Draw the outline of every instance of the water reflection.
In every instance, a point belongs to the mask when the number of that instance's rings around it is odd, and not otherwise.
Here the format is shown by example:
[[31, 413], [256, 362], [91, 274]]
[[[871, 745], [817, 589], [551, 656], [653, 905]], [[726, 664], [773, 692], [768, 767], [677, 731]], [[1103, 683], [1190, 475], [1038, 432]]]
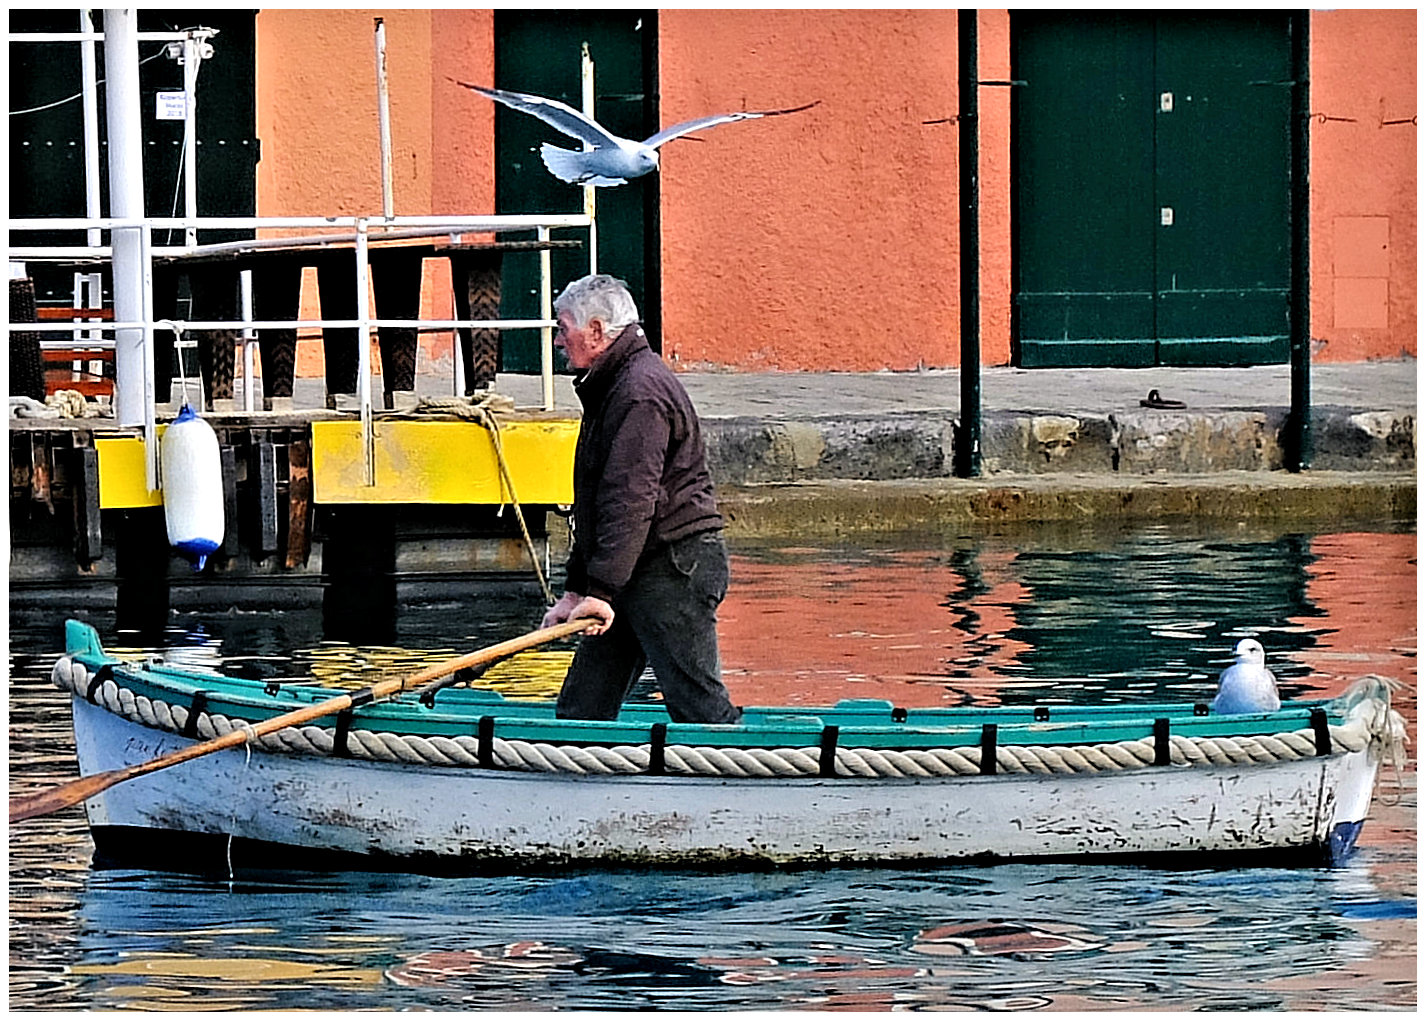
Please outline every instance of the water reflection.
[[[1399, 784], [1385, 776], [1354, 861], [1342, 870], [1169, 871], [1106, 866], [703, 874], [593, 871], [561, 876], [451, 879], [337, 874], [238, 875], [221, 882], [155, 873], [91, 871], [88, 835], [78, 808], [14, 828], [10, 835], [10, 1004], [21, 1009], [582, 1009], [935, 1009], [1408, 1008], [1416, 1003], [1416, 776], [1413, 760]], [[1060, 529], [1006, 536], [919, 537], [853, 549], [738, 545], [720, 626], [728, 685], [741, 704], [814, 704], [867, 695], [911, 706], [1044, 700], [1064, 702], [1206, 696], [1238, 636], [1257, 634], [1288, 694], [1335, 695], [1367, 671], [1406, 682], [1395, 703], [1416, 728], [1415, 533], [1376, 528], [1309, 536], [1238, 530], [1224, 535], [1163, 528], [1121, 533]], [[410, 671], [530, 629], [541, 613], [534, 591], [473, 585], [468, 593], [401, 591], [372, 627], [354, 610], [336, 635], [320, 608], [169, 610], [160, 638], [119, 631], [112, 613], [86, 614], [113, 649], [261, 679], [313, 678], [343, 688]], [[62, 611], [11, 605], [11, 793], [47, 787], [74, 775], [69, 719], [47, 677], [62, 642]], [[567, 644], [521, 655], [480, 680], [512, 697], [551, 696], [571, 655]]]
[[[1061, 532], [1037, 538], [962, 537], [948, 541], [949, 550], [768, 548], [734, 559], [735, 585], [720, 614], [725, 674], [743, 702], [806, 704], [825, 699], [827, 689], [914, 706], [1009, 702], [1149, 701], [1209, 698], [1240, 637], [1260, 638], [1286, 697], [1337, 694], [1354, 678], [1372, 671], [1415, 682], [1415, 533], [1345, 533], [1322, 537], [1264, 534], [1186, 538], [1182, 531], [1161, 527], [1112, 537]], [[1347, 661], [1336, 647], [1344, 639], [1361, 659]], [[1403, 711], [1414, 720], [1414, 682]]]
[[[1162, 871], [1122, 867], [949, 869], [914, 873], [878, 870], [743, 874], [646, 874], [612, 871], [511, 879], [276, 875], [212, 882], [146, 873], [97, 873], [90, 879], [78, 920], [82, 934], [68, 978], [100, 1007], [154, 1006], [156, 989], [181, 994], [187, 1009], [266, 1005], [346, 1009], [375, 1002], [392, 1009], [810, 1008], [837, 1009], [1045, 1007], [1067, 1009], [1405, 1006], [1414, 991], [1389, 985], [1411, 961], [1414, 900], [1384, 897], [1371, 885], [1369, 869], [1356, 864], [1347, 870]], [[1342, 909], [1353, 904], [1405, 916], [1396, 942], [1381, 942]], [[1379, 973], [1354, 989], [1336, 988], [1331, 979], [1345, 967], [1362, 974], [1374, 960]], [[1310, 997], [1297, 985], [1304, 976], [1327, 977]]]

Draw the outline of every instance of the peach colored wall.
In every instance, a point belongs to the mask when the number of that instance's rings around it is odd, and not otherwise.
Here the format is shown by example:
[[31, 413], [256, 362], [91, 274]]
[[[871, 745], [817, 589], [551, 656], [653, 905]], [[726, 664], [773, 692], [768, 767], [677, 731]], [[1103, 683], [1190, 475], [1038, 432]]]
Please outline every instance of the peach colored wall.
[[[396, 215], [484, 214], [494, 212], [494, 179], [490, 148], [493, 131], [493, 106], [446, 80], [450, 77], [487, 82], [493, 78], [493, 17], [489, 10], [262, 10], [257, 17], [257, 117], [263, 155], [258, 167], [257, 202], [259, 215], [381, 215], [382, 201], [373, 18], [384, 18], [392, 142], [393, 202]], [[448, 265], [440, 260], [428, 261], [423, 286], [423, 316], [446, 317], [453, 314]], [[313, 337], [299, 340], [299, 374], [321, 373], [320, 346]], [[312, 273], [304, 286], [303, 317], [319, 318]], [[426, 337], [422, 349], [428, 356], [449, 358], [449, 339]]]
[[[1011, 127], [1010, 122], [1011, 88], [1002, 86], [983, 86], [979, 95], [980, 133], [980, 216], [981, 362], [986, 365], [1008, 365], [1010, 361], [1010, 315], [1012, 292], [1010, 166]], [[978, 19], [979, 78], [983, 81], [1006, 81], [1010, 79], [1010, 18], [1007, 10], [981, 10]]]
[[[790, 117], [723, 126], [663, 150], [661, 227], [664, 351], [679, 368], [854, 370], [954, 366], [959, 363], [958, 135], [955, 123], [925, 124], [957, 112], [956, 11], [664, 11], [659, 14], [661, 119], [666, 124], [712, 111], [786, 107], [820, 99], [819, 107]], [[494, 208], [493, 109], [445, 79], [493, 80], [493, 14], [489, 11], [263, 10], [257, 17], [258, 128], [264, 149], [258, 172], [258, 209], [261, 214], [379, 213], [381, 205], [371, 18], [387, 18], [397, 213], [484, 213]], [[1313, 111], [1354, 120], [1312, 124], [1312, 333], [1320, 362], [1416, 355], [1415, 125], [1383, 123], [1415, 116], [1415, 12], [1342, 10], [1312, 14]], [[982, 351], [985, 364], [1008, 364], [1011, 268], [1009, 88], [981, 89]], [[980, 77], [1009, 78], [1009, 16], [1003, 9], [980, 12]], [[450, 314], [449, 282], [442, 262], [428, 263], [423, 314]], [[320, 371], [320, 349], [304, 342], [300, 372]], [[426, 356], [446, 358], [449, 340], [425, 338]]]
[[1415, 10], [1313, 12], [1311, 27], [1311, 112], [1348, 120], [1313, 121], [1311, 131], [1311, 326], [1315, 361], [1348, 361], [1416, 355], [1416, 153], [1417, 149], [1416, 18]]
[[954, 115], [957, 108], [955, 11], [662, 11], [659, 18], [660, 106], [665, 125], [718, 110], [787, 108], [818, 100], [818, 108], [784, 118], [727, 125], [706, 133], [702, 144], [674, 142], [662, 151], [661, 190], [664, 351], [682, 367], [711, 363], [743, 369], [904, 369], [955, 364], [957, 349], [957, 131], [955, 125], [921, 123]]

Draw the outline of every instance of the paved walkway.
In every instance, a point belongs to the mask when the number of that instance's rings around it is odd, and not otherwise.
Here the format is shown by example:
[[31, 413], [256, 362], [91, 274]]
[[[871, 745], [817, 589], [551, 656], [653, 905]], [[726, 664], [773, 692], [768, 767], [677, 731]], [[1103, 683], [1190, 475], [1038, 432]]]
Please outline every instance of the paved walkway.
[[[1290, 370], [1286, 364], [1248, 368], [1048, 369], [987, 368], [982, 371], [982, 410], [1051, 414], [1111, 414], [1140, 410], [1139, 401], [1156, 388], [1162, 397], [1185, 402], [1189, 411], [1265, 409], [1290, 406]], [[931, 370], [918, 372], [830, 373], [774, 372], [769, 373], [701, 372], [678, 374], [701, 416], [791, 418], [926, 411], [960, 412], [960, 371]], [[1416, 408], [1417, 361], [1403, 360], [1313, 366], [1311, 382], [1312, 405], [1366, 411], [1398, 411]], [[524, 406], [541, 402], [540, 377], [501, 373], [495, 387]], [[298, 407], [319, 407], [323, 404], [321, 379], [298, 379], [296, 401]], [[417, 386], [421, 394], [450, 393], [450, 377], [422, 367]], [[579, 405], [568, 376], [556, 376], [556, 407], [577, 410]], [[379, 381], [372, 388], [380, 401]]]

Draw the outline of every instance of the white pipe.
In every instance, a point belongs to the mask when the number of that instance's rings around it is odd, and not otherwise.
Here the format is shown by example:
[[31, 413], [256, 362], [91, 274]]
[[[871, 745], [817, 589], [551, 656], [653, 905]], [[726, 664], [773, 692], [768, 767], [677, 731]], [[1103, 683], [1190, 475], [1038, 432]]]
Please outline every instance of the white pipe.
[[[7, 33], [7, 43], [46, 43], [105, 42], [105, 33], [97, 31], [67, 32]], [[205, 38], [218, 34], [220, 30], [209, 28], [201, 28], [186, 32], [136, 32], [136, 40], [142, 42], [159, 41], [166, 42], [183, 40], [192, 34]]]
[[[151, 250], [152, 244], [151, 228], [145, 226], [140, 232], [141, 298], [141, 313], [145, 325], [141, 333], [143, 362], [142, 414], [146, 460], [146, 484], [150, 492], [160, 489], [160, 443], [156, 428], [153, 303]], [[176, 350], [175, 355], [181, 357], [181, 353]]]
[[[83, 128], [85, 167], [86, 213], [91, 219], [102, 215], [101, 199], [99, 127], [98, 123], [96, 54], [94, 42], [90, 40], [81, 44]], [[92, 11], [84, 8], [80, 13], [80, 27], [92, 30]], [[87, 241], [90, 246], [99, 246], [102, 240], [100, 229], [89, 229]]]
[[358, 220], [355, 253], [356, 291], [358, 319], [358, 386], [359, 410], [366, 461], [366, 485], [376, 485], [374, 460], [375, 454], [371, 399], [371, 367], [370, 348], [372, 336], [369, 311], [368, 270], [368, 252], [365, 218]]
[[[582, 45], [582, 89], [583, 111], [591, 120], [595, 120], [595, 66], [589, 51], [589, 44], [585, 41]], [[596, 187], [586, 184], [583, 189], [584, 193], [584, 213], [589, 219], [589, 274], [597, 274], [597, 234], [595, 221], [596, 199]], [[593, 147], [591, 143], [585, 141], [584, 146], [585, 151], [591, 151]]]
[[384, 18], [374, 18], [375, 26], [375, 39], [380, 153], [382, 182], [383, 216], [389, 220], [394, 216], [394, 205], [392, 175], [392, 154]]
[[[201, 60], [199, 41], [190, 36], [183, 39], [184, 81], [185, 109], [184, 114], [184, 217], [192, 222], [198, 215], [196, 155], [196, 88], [199, 64]], [[197, 228], [190, 224], [185, 230], [185, 243], [190, 246], [197, 245]]]
[[[487, 233], [532, 230], [542, 226], [554, 228], [588, 227], [588, 217], [582, 214], [505, 214], [484, 216], [393, 216], [390, 227], [430, 227], [432, 236], [440, 236], [454, 232]], [[188, 221], [179, 217], [127, 217], [111, 216], [96, 218], [74, 217], [34, 217], [9, 219], [7, 224], [10, 231], [40, 231], [94, 228], [108, 229], [149, 223], [155, 230], [183, 228]], [[275, 217], [233, 216], [229, 217], [199, 217], [196, 224], [201, 228], [249, 229], [278, 227], [351, 228], [367, 217]], [[393, 230], [373, 234], [376, 239], [398, 236]], [[276, 239], [290, 244], [294, 239]]]
[[[77, 309], [84, 308], [84, 293], [87, 287], [87, 275], [75, 273], [72, 276], [72, 308]], [[72, 330], [72, 342], [78, 345], [84, 337], [84, 331], [77, 327]]]
[[[102, 206], [99, 125], [97, 105], [98, 81], [95, 44], [91, 39], [81, 43], [83, 131], [85, 170], [86, 214], [90, 217], [102, 216]], [[98, 308], [103, 306], [102, 273], [92, 272], [84, 277], [84, 307]], [[93, 32], [93, 12], [89, 8], [80, 11], [80, 32]], [[102, 244], [102, 231], [92, 227], [87, 234], [88, 246], [97, 247]], [[92, 340], [99, 336], [96, 330], [86, 335]]]
[[[137, 12], [133, 9], [109, 9], [105, 15], [106, 42], [105, 52], [107, 135], [109, 143], [109, 182], [111, 211], [116, 219], [144, 217], [143, 163], [137, 33]], [[142, 425], [152, 413], [145, 410], [145, 373], [146, 345], [145, 330], [119, 330], [116, 337], [115, 415], [118, 426]], [[125, 228], [113, 231], [113, 270], [115, 319], [122, 322], [144, 321], [144, 276], [142, 230]]]
[[[541, 328], [541, 367], [543, 406], [546, 411], [554, 409], [553, 367], [553, 330], [547, 326]], [[552, 301], [552, 279], [551, 254], [549, 248], [540, 249], [541, 315], [544, 320], [553, 320]], [[549, 238], [549, 228], [538, 229], [538, 239], [546, 242]]]
[[254, 348], [257, 342], [255, 329], [250, 325], [253, 320], [253, 298], [252, 287], [253, 275], [251, 270], [242, 270], [239, 275], [240, 283], [240, 303], [243, 320], [246, 325], [242, 332], [244, 403], [244, 411], [249, 412], [255, 411], [254, 384]]

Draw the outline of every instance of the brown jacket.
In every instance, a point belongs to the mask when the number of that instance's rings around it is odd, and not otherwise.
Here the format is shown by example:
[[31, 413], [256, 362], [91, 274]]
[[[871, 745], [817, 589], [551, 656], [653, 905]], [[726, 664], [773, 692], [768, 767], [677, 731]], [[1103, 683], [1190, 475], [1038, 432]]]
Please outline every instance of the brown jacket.
[[574, 386], [584, 408], [574, 463], [574, 541], [567, 567], [566, 589], [612, 601], [629, 580], [640, 559], [685, 536], [722, 528], [706, 463], [699, 421], [688, 395], [671, 370], [650, 347], [642, 328], [635, 324], [626, 328]]

